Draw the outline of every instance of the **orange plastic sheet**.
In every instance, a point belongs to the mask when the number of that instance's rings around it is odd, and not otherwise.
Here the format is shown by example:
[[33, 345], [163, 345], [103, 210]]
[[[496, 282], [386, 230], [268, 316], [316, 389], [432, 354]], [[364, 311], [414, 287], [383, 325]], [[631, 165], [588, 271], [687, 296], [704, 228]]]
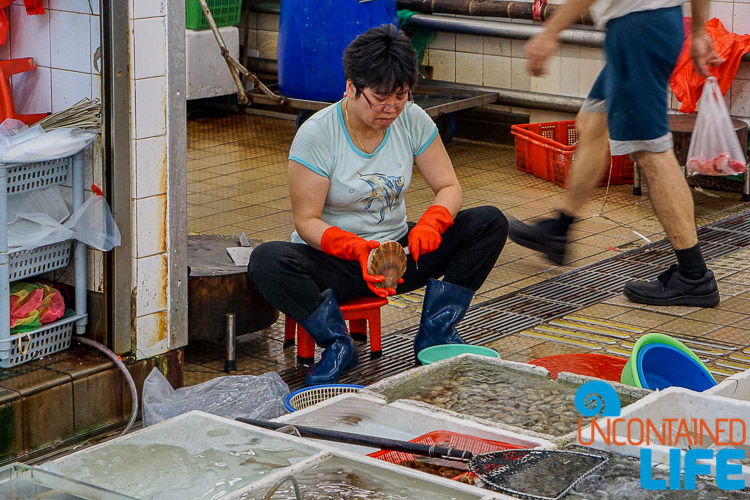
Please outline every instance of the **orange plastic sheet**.
[[[714, 68], [710, 68], [712, 73], [718, 80], [722, 94], [726, 94], [732, 84], [742, 56], [750, 50], [750, 35], [740, 35], [728, 32], [719, 19], [713, 18], [706, 23], [706, 31], [713, 40], [715, 50], [724, 59], [723, 63]], [[670, 86], [676, 97], [682, 104], [680, 111], [684, 113], [693, 113], [696, 109], [697, 102], [700, 98], [705, 81], [705, 77], [700, 76], [695, 69], [691, 56], [691, 18], [684, 18], [686, 38], [675, 69], [670, 79]]]

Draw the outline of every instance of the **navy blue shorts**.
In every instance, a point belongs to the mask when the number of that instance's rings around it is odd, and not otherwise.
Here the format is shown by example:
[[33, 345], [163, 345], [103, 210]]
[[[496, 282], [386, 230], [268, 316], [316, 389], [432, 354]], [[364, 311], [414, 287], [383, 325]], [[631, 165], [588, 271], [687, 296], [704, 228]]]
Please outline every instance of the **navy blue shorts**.
[[644, 151], [659, 153], [672, 149], [673, 144], [668, 122], [668, 82], [679, 56], [684, 38], [682, 7], [677, 6], [668, 8], [633, 13], [611, 20], [607, 25], [605, 44], [606, 64], [599, 75], [581, 109], [585, 112], [606, 112], [612, 154], [621, 155]]

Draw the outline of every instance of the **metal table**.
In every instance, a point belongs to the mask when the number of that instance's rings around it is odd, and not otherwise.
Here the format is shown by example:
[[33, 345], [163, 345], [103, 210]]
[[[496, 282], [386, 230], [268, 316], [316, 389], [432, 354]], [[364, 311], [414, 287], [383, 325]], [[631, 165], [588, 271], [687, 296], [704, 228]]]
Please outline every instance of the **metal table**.
[[[497, 92], [478, 90], [457, 89], [442, 85], [427, 80], [419, 83], [414, 92], [414, 99], [417, 104], [424, 109], [433, 120], [437, 121], [440, 129], [439, 118], [445, 116], [450, 117], [450, 113], [496, 102], [499, 96]], [[281, 103], [276, 99], [266, 95], [257, 88], [247, 94], [252, 103], [275, 106], [287, 110], [307, 111], [311, 113], [300, 113], [298, 119], [298, 125], [311, 114], [330, 105], [330, 102], [309, 100], [284, 97], [285, 102]], [[281, 95], [277, 84], [267, 85], [270, 90], [277, 94]], [[445, 138], [441, 132], [441, 137], [447, 142]]]

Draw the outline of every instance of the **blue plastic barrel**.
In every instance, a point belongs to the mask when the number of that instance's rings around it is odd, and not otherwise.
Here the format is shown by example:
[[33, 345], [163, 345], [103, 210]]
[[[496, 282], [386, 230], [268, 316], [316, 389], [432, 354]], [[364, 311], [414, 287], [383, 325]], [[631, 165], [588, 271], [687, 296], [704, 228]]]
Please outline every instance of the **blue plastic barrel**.
[[341, 98], [345, 92], [345, 82], [342, 59], [343, 52], [352, 40], [372, 27], [390, 23], [397, 24], [396, 0], [297, 0], [281, 2], [278, 48], [278, 76], [281, 93], [286, 97], [319, 101], [335, 101]]

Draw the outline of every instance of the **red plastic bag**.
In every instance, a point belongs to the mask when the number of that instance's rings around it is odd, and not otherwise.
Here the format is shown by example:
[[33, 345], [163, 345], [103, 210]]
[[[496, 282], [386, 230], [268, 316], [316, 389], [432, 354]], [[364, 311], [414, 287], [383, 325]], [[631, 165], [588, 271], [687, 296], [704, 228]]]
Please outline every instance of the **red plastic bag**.
[[732, 175], [745, 172], [745, 157], [736, 134], [734, 127], [716, 78], [710, 77], [706, 79], [700, 102], [700, 107], [692, 135], [686, 166], [688, 171], [693, 174], [712, 175]]
[[[750, 51], [750, 35], [740, 35], [728, 32], [719, 19], [713, 18], [706, 23], [706, 32], [712, 38], [716, 52], [724, 59], [723, 63], [714, 68], [709, 68], [713, 76], [718, 79], [722, 94], [726, 93], [731, 86], [743, 55]], [[691, 56], [691, 18], [684, 18], [686, 38], [675, 68], [670, 79], [670, 86], [676, 97], [682, 104], [680, 111], [684, 113], [691, 113], [695, 111], [698, 99], [701, 94], [705, 80], [695, 69]]]

